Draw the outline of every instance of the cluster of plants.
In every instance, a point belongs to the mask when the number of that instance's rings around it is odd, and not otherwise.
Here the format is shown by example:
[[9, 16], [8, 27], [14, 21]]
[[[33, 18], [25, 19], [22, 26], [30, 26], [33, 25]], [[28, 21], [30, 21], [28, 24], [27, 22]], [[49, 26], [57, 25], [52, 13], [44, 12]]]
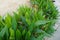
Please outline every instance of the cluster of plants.
[[53, 3], [52, 0], [30, 0], [31, 4], [31, 7], [23, 6], [24, 7], [19, 7], [19, 9], [15, 12], [12, 13], [15, 15], [12, 16], [8, 14], [6, 15], [8, 16], [2, 17], [0, 15], [0, 40], [44, 40], [45, 37], [49, 37], [53, 34], [55, 30], [54, 27], [53, 27], [56, 21], [58, 12], [56, 9], [56, 8]]

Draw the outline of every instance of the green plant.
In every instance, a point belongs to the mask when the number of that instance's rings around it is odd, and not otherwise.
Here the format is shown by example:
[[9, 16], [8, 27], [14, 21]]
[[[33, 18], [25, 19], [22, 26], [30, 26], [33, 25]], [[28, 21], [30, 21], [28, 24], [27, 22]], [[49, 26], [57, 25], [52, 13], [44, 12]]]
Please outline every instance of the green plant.
[[18, 12], [13, 12], [14, 15], [12, 16], [8, 14], [7, 15], [5, 18], [1, 17], [0, 18], [0, 40], [43, 40], [45, 39], [43, 38], [48, 36], [49, 37], [54, 33], [55, 29], [53, 27], [56, 21], [57, 17], [58, 10], [57, 12], [56, 8], [53, 3], [52, 0], [31, 0], [31, 4], [33, 4], [31, 6], [33, 7], [30, 8], [26, 6], [22, 7], [18, 7], [20, 8], [16, 11]]

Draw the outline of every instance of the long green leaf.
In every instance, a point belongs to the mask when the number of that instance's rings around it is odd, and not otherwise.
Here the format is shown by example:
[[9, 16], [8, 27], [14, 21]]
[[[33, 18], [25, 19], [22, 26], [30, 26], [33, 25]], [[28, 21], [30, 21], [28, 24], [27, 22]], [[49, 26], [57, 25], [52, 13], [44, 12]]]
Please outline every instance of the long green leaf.
[[1, 30], [0, 35], [0, 37], [3, 37], [7, 30], [7, 27], [5, 27]]
[[15, 17], [13, 17], [12, 20], [12, 27], [15, 31], [17, 27], [17, 23]]
[[40, 20], [36, 22], [35, 21], [35, 26], [38, 26], [43, 25], [51, 21]]

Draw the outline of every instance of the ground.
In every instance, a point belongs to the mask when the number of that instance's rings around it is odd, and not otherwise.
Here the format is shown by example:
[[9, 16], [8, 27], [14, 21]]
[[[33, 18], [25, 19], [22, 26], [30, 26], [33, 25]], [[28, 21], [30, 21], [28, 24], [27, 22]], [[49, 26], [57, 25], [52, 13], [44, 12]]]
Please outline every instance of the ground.
[[25, 5], [29, 5], [29, 0], [0, 0], [0, 15], [4, 16], [4, 14], [5, 16], [8, 11], [11, 15], [13, 10], [14, 12], [19, 6], [20, 4], [20, 6]]
[[[48, 40], [60, 40], [60, 0], [55, 0], [56, 2], [54, 3], [55, 5], [56, 6], [59, 12], [58, 16], [59, 15], [58, 20], [57, 20], [57, 23], [55, 24], [55, 28], [57, 28], [57, 31], [54, 33], [54, 35], [49, 39]], [[57, 27], [58, 27], [58, 28]]]

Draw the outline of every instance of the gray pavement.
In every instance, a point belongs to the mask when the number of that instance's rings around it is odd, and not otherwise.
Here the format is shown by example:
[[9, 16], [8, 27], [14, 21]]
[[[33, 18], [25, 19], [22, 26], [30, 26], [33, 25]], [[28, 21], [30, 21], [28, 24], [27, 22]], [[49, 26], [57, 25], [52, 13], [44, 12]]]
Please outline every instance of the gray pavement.
[[[60, 40], [60, 17], [59, 15], [56, 25], [55, 23], [55, 28], [57, 28], [57, 30], [52, 37], [47, 40]], [[60, 0], [54, 0], [57, 2], [54, 3], [57, 8], [59, 12], [58, 16], [59, 14], [60, 16]]]

